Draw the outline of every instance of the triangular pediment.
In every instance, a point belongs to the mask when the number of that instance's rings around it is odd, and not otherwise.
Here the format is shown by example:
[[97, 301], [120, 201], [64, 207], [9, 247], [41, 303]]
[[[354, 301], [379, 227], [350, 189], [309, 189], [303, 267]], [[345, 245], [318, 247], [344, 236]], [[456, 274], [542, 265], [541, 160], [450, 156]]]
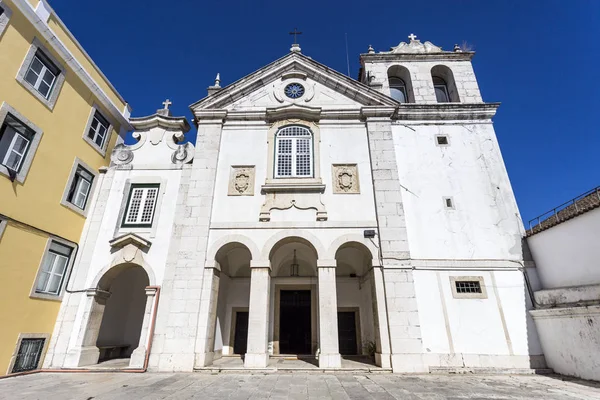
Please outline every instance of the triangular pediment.
[[[319, 108], [324, 110], [329, 109], [359, 109], [365, 106], [379, 106], [394, 107], [398, 105], [393, 99], [312, 59], [297, 52], [292, 52], [285, 56], [206, 97], [190, 106], [191, 112], [210, 109], [245, 111], [255, 111], [279, 108]], [[292, 83], [302, 84], [303, 94], [297, 98], [291, 98], [285, 94], [285, 88]]]

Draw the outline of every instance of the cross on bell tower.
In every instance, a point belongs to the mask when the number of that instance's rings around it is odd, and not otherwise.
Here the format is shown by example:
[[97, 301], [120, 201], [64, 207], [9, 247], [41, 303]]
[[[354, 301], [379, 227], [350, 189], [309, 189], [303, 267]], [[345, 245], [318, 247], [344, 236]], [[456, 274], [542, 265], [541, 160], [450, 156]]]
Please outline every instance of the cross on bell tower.
[[301, 49], [298, 43], [297, 42], [297, 36], [302, 34], [302, 32], [297, 30], [295, 27], [293, 32], [289, 32], [290, 35], [294, 35], [294, 43], [293, 43], [291, 48], [290, 51], [295, 52], [301, 52]]

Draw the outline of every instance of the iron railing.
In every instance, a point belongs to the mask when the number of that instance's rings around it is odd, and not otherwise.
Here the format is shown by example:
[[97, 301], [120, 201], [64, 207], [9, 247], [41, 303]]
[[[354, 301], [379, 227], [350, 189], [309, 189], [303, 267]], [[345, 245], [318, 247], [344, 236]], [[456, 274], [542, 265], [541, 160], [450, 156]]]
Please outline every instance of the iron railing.
[[[564, 210], [570, 207], [574, 208], [575, 214], [576, 214], [580, 211], [579, 202], [583, 199], [589, 196], [595, 196], [597, 201], [600, 202], [600, 186], [598, 186], [554, 208], [539, 216], [529, 220], [529, 230], [531, 230], [535, 227], [540, 225], [544, 222], [550, 220], [548, 219], [554, 218], [556, 223], [562, 222], [560, 215], [559, 216], [560, 211]], [[534, 225], [533, 222], [537, 222]]]

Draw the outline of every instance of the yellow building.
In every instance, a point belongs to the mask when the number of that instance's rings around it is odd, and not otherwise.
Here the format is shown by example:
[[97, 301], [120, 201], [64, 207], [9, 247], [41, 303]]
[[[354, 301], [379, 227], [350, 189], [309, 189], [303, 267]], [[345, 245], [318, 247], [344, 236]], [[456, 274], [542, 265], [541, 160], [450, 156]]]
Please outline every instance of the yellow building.
[[45, 0], [0, 0], [0, 277], [0, 375], [40, 367], [65, 291], [73, 289], [69, 286], [70, 272], [78, 251], [77, 244], [85, 222], [86, 213], [94, 199], [94, 189], [102, 178], [100, 167], [108, 165], [111, 149], [130, 127], [128, 120], [131, 109], [50, 7]]

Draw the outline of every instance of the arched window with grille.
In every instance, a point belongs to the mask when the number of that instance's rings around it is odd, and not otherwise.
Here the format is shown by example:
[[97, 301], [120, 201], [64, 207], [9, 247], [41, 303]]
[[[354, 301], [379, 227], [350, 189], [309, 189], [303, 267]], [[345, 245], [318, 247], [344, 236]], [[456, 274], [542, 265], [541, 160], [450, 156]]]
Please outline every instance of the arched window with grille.
[[311, 131], [306, 127], [298, 125], [282, 127], [276, 134], [275, 159], [275, 178], [313, 177], [313, 136]]

